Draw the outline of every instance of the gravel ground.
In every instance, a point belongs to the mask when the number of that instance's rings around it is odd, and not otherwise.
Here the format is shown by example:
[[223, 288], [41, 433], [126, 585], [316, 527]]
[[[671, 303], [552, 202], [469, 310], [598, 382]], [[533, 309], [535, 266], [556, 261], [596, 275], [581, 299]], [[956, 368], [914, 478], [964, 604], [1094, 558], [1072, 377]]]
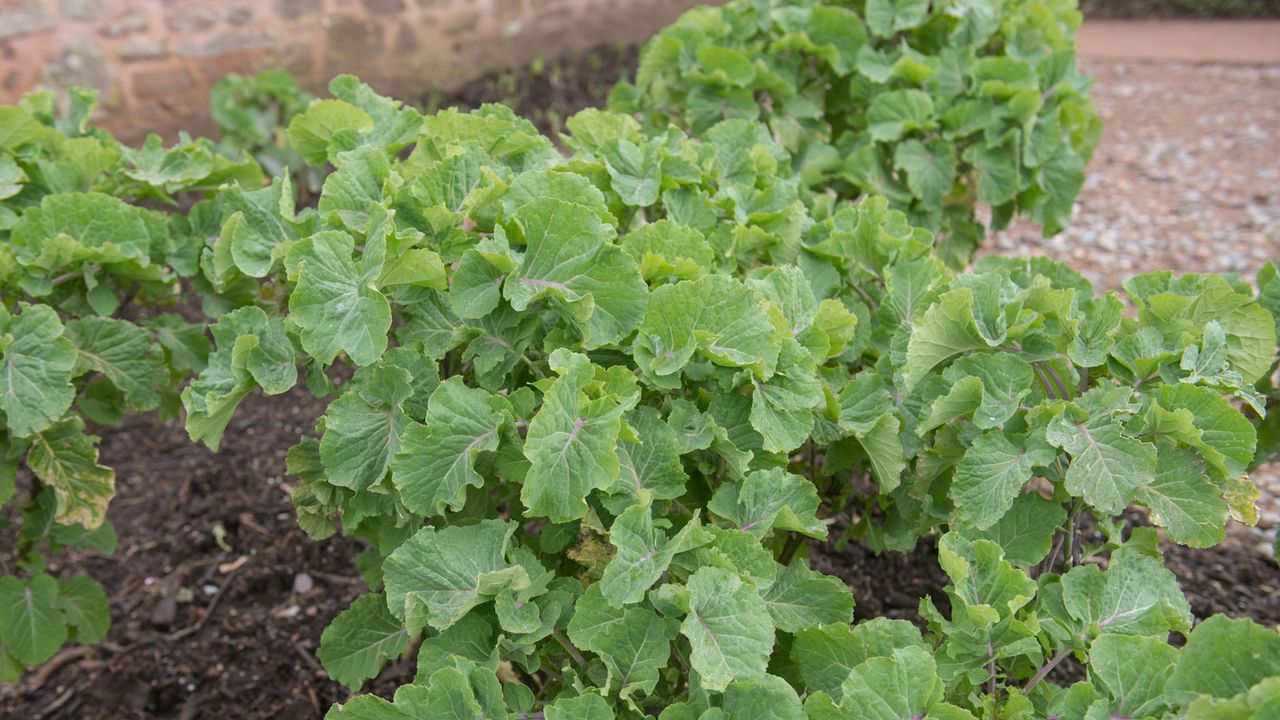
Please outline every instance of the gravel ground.
[[[1044, 255], [1071, 263], [1101, 289], [1117, 289], [1126, 276], [1165, 268], [1181, 272], [1232, 272], [1251, 279], [1267, 259], [1280, 259], [1280, 65], [1248, 66], [1209, 64], [1092, 62], [1081, 63], [1096, 80], [1093, 96], [1106, 126], [1068, 229], [1053, 238], [1043, 238], [1031, 223], [1019, 223], [993, 237], [987, 245], [994, 252], [1018, 255]], [[1260, 527], [1236, 536], [1254, 541], [1267, 552], [1280, 520], [1280, 466], [1261, 467], [1254, 476], [1262, 492]]]

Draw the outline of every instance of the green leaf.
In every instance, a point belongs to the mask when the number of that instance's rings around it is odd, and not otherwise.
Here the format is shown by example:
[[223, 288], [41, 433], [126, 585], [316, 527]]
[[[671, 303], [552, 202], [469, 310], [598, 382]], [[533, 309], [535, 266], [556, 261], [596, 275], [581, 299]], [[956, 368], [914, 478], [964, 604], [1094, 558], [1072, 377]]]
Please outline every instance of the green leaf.
[[802, 704], [795, 690], [782, 678], [772, 675], [767, 675], [759, 682], [737, 682], [729, 685], [725, 692], [722, 706], [726, 717], [730, 720], [806, 720]]
[[1129, 502], [1135, 499], [1137, 488], [1154, 482], [1156, 467], [1156, 449], [1153, 445], [1124, 436], [1124, 430], [1120, 425], [1105, 419], [1100, 421], [1074, 422], [1068, 413], [1062, 413], [1052, 420], [1046, 432], [1047, 441], [1071, 454], [1072, 461], [1066, 472], [1066, 487], [1073, 495], [1082, 497], [1091, 505], [1106, 514], [1113, 515], [1121, 513]]
[[19, 165], [10, 157], [6, 155], [0, 155], [0, 201], [9, 198], [21, 192], [28, 177]]
[[637, 334], [634, 350], [637, 362], [644, 371], [657, 377], [676, 374], [689, 363], [695, 352], [720, 366], [749, 368], [762, 378], [770, 375], [776, 366], [780, 350], [771, 325], [751, 291], [739, 281], [720, 275], [709, 274], [699, 279], [660, 287], [653, 294]]
[[1172, 630], [1183, 630], [1191, 625], [1190, 609], [1172, 573], [1165, 568], [1161, 561], [1128, 548], [1121, 548], [1112, 554], [1110, 565], [1104, 574], [1095, 566], [1079, 566], [1062, 576], [1064, 606], [1074, 618], [1103, 632], [1133, 635], [1162, 635]]
[[707, 506], [711, 512], [734, 523], [738, 529], [761, 538], [772, 528], [795, 531], [820, 539], [827, 536], [826, 526], [817, 518], [819, 499], [813, 482], [779, 468], [749, 472], [741, 482], [727, 483], [719, 487]]
[[910, 29], [923, 24], [929, 13], [929, 0], [868, 0], [865, 11], [867, 26], [878, 37], [888, 37], [897, 32]]
[[863, 371], [841, 390], [839, 397], [840, 412], [839, 425], [851, 432], [865, 450], [882, 493], [888, 493], [898, 487], [902, 471], [906, 468], [903, 445], [899, 437], [902, 422], [893, 413], [894, 405], [893, 398], [883, 380], [872, 371]]
[[697, 519], [691, 520], [678, 532], [670, 537], [654, 527], [652, 508], [649, 502], [643, 502], [626, 509], [612, 524], [609, 531], [609, 541], [616, 549], [616, 553], [605, 568], [600, 583], [603, 596], [615, 607], [640, 602], [648, 590], [666, 571], [675, 553], [682, 549], [690, 533], [698, 528]]
[[636, 229], [621, 238], [621, 246], [637, 262], [645, 279], [652, 281], [671, 276], [692, 281], [711, 269], [715, 262], [714, 252], [702, 232], [669, 219], [665, 218]]
[[1106, 690], [1115, 701], [1114, 710], [1125, 717], [1159, 716], [1170, 709], [1169, 697], [1164, 688], [1177, 665], [1178, 649], [1170, 646], [1161, 638], [1137, 636], [1103, 635], [1090, 646], [1090, 678]]
[[972, 541], [982, 539], [990, 540], [1001, 547], [1007, 560], [1018, 567], [1028, 567], [1042, 561], [1049, 554], [1055, 531], [1065, 523], [1068, 515], [1061, 505], [1034, 493], [1024, 493], [1015, 498], [1011, 508], [993, 525], [984, 531], [964, 527], [963, 534]]
[[104, 522], [107, 507], [115, 492], [114, 471], [98, 464], [97, 437], [86, 435], [84, 422], [79, 416], [71, 416], [48, 429], [32, 436], [26, 463], [40, 480], [53, 488], [57, 502], [55, 519], [62, 524], [81, 524], [90, 529], [98, 528]]
[[660, 672], [669, 666], [671, 643], [676, 638], [676, 628], [673, 622], [660, 617], [651, 610], [643, 607], [630, 607], [623, 612], [618, 621], [607, 626], [594, 637], [589, 649], [599, 654], [609, 671], [608, 689], [615, 689], [621, 699], [632, 700], [637, 694], [642, 698], [650, 696], [657, 685]]
[[979, 176], [977, 197], [979, 201], [994, 206], [999, 206], [1014, 200], [1019, 190], [1019, 155], [1016, 142], [1010, 139], [998, 143], [971, 145], [962, 157], [978, 170]]
[[55, 311], [48, 306], [19, 303], [21, 314], [13, 316], [0, 309], [0, 328], [6, 333], [0, 337], [0, 407], [7, 417], [9, 429], [15, 436], [23, 437], [48, 429], [66, 413], [75, 395], [71, 380], [77, 357], [74, 344], [64, 336], [64, 328]]
[[678, 445], [675, 432], [654, 407], [640, 407], [627, 414], [624, 421], [636, 431], [638, 442], [620, 439], [618, 443], [620, 470], [618, 481], [610, 488], [610, 508], [615, 507], [612, 503], [625, 501], [625, 505], [630, 505], [646, 490], [657, 500], [674, 499], [684, 494], [687, 477], [680, 460], [681, 449]]
[[1190, 634], [1181, 654], [1181, 659], [1166, 687], [1167, 693], [1183, 695], [1206, 695], [1218, 698], [1228, 698], [1247, 691], [1263, 679], [1280, 675], [1280, 633], [1261, 626], [1248, 619], [1233, 619], [1223, 615], [1215, 615], [1201, 622]]
[[937, 365], [958, 354], [987, 347], [987, 343], [979, 333], [974, 314], [974, 291], [967, 287], [958, 287], [945, 293], [929, 306], [912, 328], [902, 371], [906, 388], [911, 389], [930, 371]]
[[1009, 510], [1025, 484], [1031, 479], [1033, 467], [1049, 465], [1057, 456], [1057, 452], [1043, 441], [1035, 437], [1023, 437], [998, 430], [992, 430], [975, 437], [957, 465], [952, 479], [951, 494], [958, 518], [980, 530], [986, 530], [1000, 520]]
[[13, 576], [0, 576], [0, 637], [4, 637], [5, 649], [15, 659], [26, 666], [40, 664], [52, 657], [68, 636], [67, 624], [59, 605], [59, 591], [57, 582], [51, 576], [40, 574], [25, 582]]
[[853, 595], [841, 580], [809, 569], [802, 563], [796, 563], [785, 569], [763, 595], [764, 600], [776, 627], [782, 631], [792, 633], [830, 623], [846, 623], [850, 621], [854, 605]]
[[916, 645], [894, 649], [888, 657], [872, 657], [853, 668], [842, 686], [841, 708], [859, 711], [861, 717], [871, 720], [897, 720], [926, 716], [930, 707], [942, 699], [944, 687], [938, 675], [934, 658], [924, 649]]
[[453, 274], [449, 290], [450, 307], [460, 318], [475, 319], [484, 317], [496, 309], [501, 301], [500, 287], [504, 274], [480, 253], [473, 249], [469, 249], [464, 253]]
[[266, 277], [276, 265], [278, 255], [295, 237], [295, 231], [290, 223], [294, 210], [294, 191], [287, 173], [267, 187], [248, 192], [237, 186], [225, 187], [219, 194], [219, 201], [225, 218], [218, 238], [214, 246], [214, 259], [218, 274], [224, 281], [230, 264], [252, 278]]
[[482, 487], [485, 479], [475, 470], [475, 461], [480, 452], [498, 450], [499, 430], [505, 419], [499, 400], [486, 391], [466, 387], [460, 376], [443, 381], [431, 395], [424, 424], [410, 423], [401, 440], [401, 448], [393, 463], [392, 479], [405, 505], [410, 511], [425, 515], [443, 515], [446, 507], [454, 511], [462, 510], [467, 486]]
[[617, 342], [634, 330], [644, 316], [648, 290], [634, 261], [611, 242], [614, 232], [590, 208], [554, 199], [538, 199], [520, 207], [513, 216], [509, 233], [525, 241], [524, 259], [503, 285], [504, 296], [516, 311], [523, 311], [535, 300], [550, 296], [566, 304], [569, 313], [582, 329], [584, 347], [590, 349]]
[[706, 689], [717, 692], [722, 691], [733, 681], [759, 681], [764, 677], [766, 665], [774, 645], [774, 627], [764, 602], [755, 588], [744, 582], [733, 572], [717, 567], [702, 567], [689, 577], [687, 585], [691, 595], [690, 610], [680, 629], [691, 645], [690, 663]]
[[911, 139], [897, 146], [894, 157], [894, 168], [907, 172], [907, 183], [914, 194], [922, 199], [926, 206], [935, 206], [941, 203], [942, 197], [950, 193], [956, 176], [957, 162], [955, 150], [951, 144], [940, 140], [932, 141], [927, 145], [917, 140]]
[[1213, 389], [1179, 383], [1174, 386], [1159, 386], [1157, 398], [1162, 408], [1175, 408], [1178, 413], [1187, 413], [1192, 424], [1199, 433], [1199, 438], [1194, 442], [1190, 442], [1213, 467], [1222, 479], [1229, 480], [1241, 475], [1252, 462], [1257, 442], [1256, 431], [1246, 417]]
[[490, 600], [501, 590], [522, 578], [528, 581], [522, 568], [512, 566], [505, 558], [508, 543], [517, 526], [500, 520], [485, 520], [473, 525], [440, 528], [424, 527], [389, 555], [383, 567], [387, 605], [395, 617], [403, 622], [410, 631], [417, 631], [427, 625], [443, 631], [464, 616], [470, 609]]
[[296, 263], [297, 285], [289, 299], [290, 316], [298, 326], [303, 347], [312, 357], [324, 364], [330, 364], [339, 352], [344, 352], [358, 365], [370, 365], [385, 351], [391, 320], [390, 305], [384, 296], [370, 284], [382, 268], [360, 270], [353, 261], [354, 239], [344, 231], [325, 231], [299, 241], [289, 252], [290, 262]]
[[1138, 487], [1136, 500], [1149, 508], [1152, 522], [1165, 528], [1170, 538], [1176, 542], [1194, 547], [1207, 548], [1217, 544], [1224, 538], [1228, 509], [1220, 489], [1211, 482], [1204, 462], [1189, 450], [1175, 448], [1161, 442], [1158, 446], [1158, 469], [1151, 484]]
[[639, 207], [647, 207], [658, 201], [662, 178], [662, 168], [653, 143], [638, 145], [623, 138], [608, 144], [603, 150], [605, 165], [610, 176], [612, 188], [618, 195], [624, 205]]
[[380, 482], [385, 476], [400, 445], [400, 436], [406, 421], [402, 405], [412, 394], [411, 377], [407, 370], [392, 365], [380, 364], [362, 370], [343, 394], [329, 405], [324, 416], [325, 429], [320, 444], [320, 454], [329, 483], [361, 492]]
[[920, 631], [909, 622], [880, 617], [852, 626], [843, 622], [800, 631], [796, 635], [791, 652], [791, 659], [798, 667], [810, 692], [819, 691], [825, 692], [838, 702], [841, 698], [841, 687], [853, 668], [874, 657], [890, 656], [897, 649], [922, 645]]
[[216, 452], [225, 428], [240, 401], [257, 385], [268, 395], [281, 394], [297, 383], [297, 372], [293, 346], [285, 332], [283, 321], [279, 318], [269, 318], [261, 308], [250, 306], [222, 315], [211, 329], [217, 348], [209, 357], [207, 366], [182, 393], [182, 401], [187, 413], [187, 431], [192, 441], [202, 441]]
[[811, 433], [814, 421], [813, 409], [823, 400], [822, 385], [817, 376], [815, 364], [811, 355], [793, 338], [784, 338], [778, 360], [778, 371], [766, 381], [754, 380], [755, 388], [752, 397], [751, 424], [761, 435], [765, 451], [784, 453], [801, 446]]
[[1091, 299], [1082, 305], [1080, 309], [1079, 328], [1068, 349], [1068, 355], [1073, 362], [1083, 367], [1095, 367], [1104, 363], [1115, 342], [1115, 337], [1125, 310], [1124, 305], [1113, 292], [1104, 297]]
[[317, 655], [330, 677], [355, 692], [368, 680], [376, 676], [389, 659], [399, 656], [408, 646], [409, 634], [388, 610], [385, 597], [380, 593], [369, 593], [359, 597], [327, 626], [322, 635]]
[[322, 166], [329, 158], [331, 146], [346, 136], [352, 138], [374, 129], [374, 122], [368, 113], [356, 106], [342, 100], [327, 99], [314, 101], [303, 113], [296, 116], [289, 124], [287, 133], [290, 145], [298, 152], [309, 165]]
[[615, 714], [606, 701], [598, 695], [585, 694], [576, 697], [560, 699], [547, 706], [545, 712], [546, 720], [614, 720]]
[[71, 263], [131, 263], [144, 267], [150, 265], [153, 239], [147, 211], [105, 194], [64, 192], [44, 196], [39, 206], [27, 209], [12, 229], [10, 238], [17, 254], [36, 267], [52, 269]]
[[110, 625], [109, 601], [105, 591], [101, 585], [90, 577], [81, 575], [70, 578], [58, 578], [58, 606], [66, 619], [67, 625], [74, 629], [74, 639], [79, 642], [89, 644], [101, 642], [105, 636]]
[[79, 375], [92, 371], [100, 372], [123, 393], [126, 402], [131, 410], [142, 411], [153, 409], [161, 402], [157, 388], [168, 384], [169, 375], [159, 348], [146, 330], [125, 320], [95, 317], [68, 321], [65, 334], [75, 345], [79, 355], [74, 372]]
[[615, 395], [593, 398], [587, 395], [588, 386], [596, 379], [597, 368], [583, 355], [560, 351], [552, 360], [560, 374], [545, 395], [542, 407], [530, 422], [523, 452], [532, 465], [521, 492], [521, 498], [531, 516], [548, 516], [552, 522], [561, 523], [580, 518], [587, 512], [586, 496], [593, 490], [606, 489], [618, 479], [620, 467], [616, 446], [622, 425], [621, 416], [638, 399], [634, 396], [619, 398]]
[[332, 219], [333, 224], [355, 233], [364, 233], [370, 226], [372, 207], [384, 202], [384, 186], [390, 174], [390, 166], [385, 149], [373, 146], [363, 146], [340, 154], [336, 163], [338, 168], [325, 179], [317, 209], [322, 216]]
[[918, 130], [928, 129], [934, 125], [934, 104], [932, 98], [925, 92], [913, 89], [885, 91], [874, 98], [867, 110], [868, 129], [873, 139], [882, 142], [891, 142], [899, 140], [904, 134]]

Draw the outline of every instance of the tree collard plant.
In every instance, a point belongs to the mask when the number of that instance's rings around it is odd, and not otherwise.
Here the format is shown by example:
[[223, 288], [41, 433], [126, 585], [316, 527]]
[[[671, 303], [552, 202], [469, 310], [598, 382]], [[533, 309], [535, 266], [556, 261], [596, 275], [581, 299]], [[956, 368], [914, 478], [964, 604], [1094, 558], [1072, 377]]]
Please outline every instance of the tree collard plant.
[[228, 157], [252, 157], [270, 174], [292, 173], [297, 187], [312, 196], [319, 192], [325, 173], [323, 168], [308, 165], [287, 141], [286, 129], [293, 117], [305, 110], [315, 98], [301, 89], [293, 75], [277, 70], [268, 70], [249, 76], [232, 73], [223, 77], [210, 91], [211, 114], [219, 129], [218, 152]]
[[[335, 165], [314, 211], [277, 204], [272, 233], [250, 232], [228, 215], [203, 267], [213, 285], [258, 277], [256, 300], [218, 319], [209, 365], [183, 394], [191, 436], [215, 447], [237, 403], [251, 391], [284, 392], [304, 374], [313, 392], [336, 393], [316, 431], [289, 452], [299, 523], [317, 539], [339, 531], [368, 540], [360, 565], [371, 588], [325, 630], [318, 655], [331, 675], [354, 690], [416, 644], [417, 676], [391, 699], [363, 695], [330, 710], [329, 718], [792, 719], [1209, 716], [1260, 709], [1280, 695], [1280, 635], [1244, 620], [1194, 619], [1148, 528], [1127, 530], [1117, 516], [1129, 502], [1146, 503], [1174, 540], [1204, 546], [1218, 540], [1228, 511], [1248, 515], [1253, 428], [1224, 396], [1244, 398], [1275, 350], [1274, 322], [1246, 290], [1211, 276], [1135, 278], [1127, 291], [1139, 314], [1127, 318], [1117, 296], [1097, 297], [1079, 275], [1053, 262], [989, 259], [975, 272], [954, 276], [934, 253], [932, 237], [882, 200], [803, 202], [786, 153], [762, 124], [722, 119], [694, 141], [675, 128], [650, 136], [629, 116], [587, 111], [568, 120], [567, 157], [504, 107], [422, 116], [341, 77], [332, 100], [316, 101], [288, 130], [305, 156]], [[939, 559], [951, 579], [949, 611], [923, 601], [927, 630], [881, 617], [853, 625], [849, 588], [809, 568], [805, 539], [824, 540], [839, 525], [881, 547], [909, 547], [920, 534], [940, 532]], [[1051, 671], [1073, 655], [1087, 673], [1067, 688], [1052, 681]], [[1086, 547], [1076, 529], [1092, 517], [1106, 544]], [[325, 370], [350, 363], [352, 379], [335, 389]]]
[[48, 660], [66, 639], [96, 643], [108, 627], [107, 597], [89, 576], [55, 578], [48, 572], [44, 553], [72, 547], [112, 553], [117, 537], [104, 515], [114, 491], [114, 472], [98, 463], [97, 437], [87, 431], [86, 420], [109, 426], [126, 414], [154, 410], [175, 418], [180, 410], [179, 393], [189, 374], [203, 369], [209, 346], [204, 325], [189, 323], [177, 312], [154, 312], [180, 302], [180, 278], [196, 275], [203, 238], [194, 236], [183, 215], [158, 212], [128, 201], [172, 202], [175, 194], [207, 191], [225, 184], [261, 185], [264, 177], [254, 161], [238, 162], [219, 156], [207, 141], [184, 140], [168, 149], [153, 135], [141, 148], [130, 148], [86, 124], [97, 97], [89, 91], [73, 90], [67, 114], [56, 118], [51, 93], [31, 93], [16, 106], [0, 106], [0, 506], [11, 508], [0, 520], [7, 527], [20, 517], [12, 559], [0, 579], [0, 681], [16, 680], [24, 667]]
[[760, 119], [793, 156], [795, 168], [808, 186], [852, 198], [867, 194], [884, 196], [915, 223], [939, 233], [939, 252], [950, 264], [963, 265], [985, 232], [973, 213], [976, 203], [990, 206], [990, 228], [1003, 229], [1015, 215], [1026, 215], [1053, 235], [1065, 227], [1101, 127], [1087, 92], [1090, 81], [1075, 69], [1075, 32], [1082, 19], [1073, 0], [845, 0], [734, 0], [721, 7], [697, 7], [650, 40], [642, 52], [634, 84], [620, 83], [611, 97], [611, 109], [638, 114], [648, 126], [661, 130], [673, 122], [697, 135], [725, 118]]

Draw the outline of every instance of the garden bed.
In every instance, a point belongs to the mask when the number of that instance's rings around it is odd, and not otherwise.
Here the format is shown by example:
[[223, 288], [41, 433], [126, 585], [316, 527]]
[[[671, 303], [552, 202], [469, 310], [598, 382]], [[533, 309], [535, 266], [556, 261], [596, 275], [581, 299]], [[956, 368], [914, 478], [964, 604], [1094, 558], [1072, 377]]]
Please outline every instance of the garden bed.
[[[283, 457], [300, 433], [310, 433], [324, 405], [297, 389], [277, 398], [251, 397], [232, 421], [218, 455], [190, 443], [182, 426], [145, 416], [102, 431], [102, 462], [118, 470], [118, 493], [109, 513], [122, 541], [115, 557], [69, 556], [55, 570], [87, 572], [100, 580], [110, 594], [113, 625], [103, 646], [73, 646], [12, 689], [0, 690], [0, 713], [6, 717], [102, 719], [129, 718], [320, 718], [328, 705], [351, 695], [323, 672], [313, 655], [322, 630], [363, 588], [355, 562], [361, 544], [341, 537], [314, 544], [296, 527]], [[1211, 550], [1165, 549], [1166, 562], [1179, 578], [1197, 617], [1218, 611], [1268, 624], [1280, 623], [1280, 570], [1257, 549], [1257, 536], [1235, 526], [1226, 544]], [[564, 63], [494, 75], [437, 100], [442, 105], [505, 101], [549, 132], [579, 108], [598, 104], [621, 70], [635, 61], [633, 50], [600, 49], [580, 63]], [[856, 596], [858, 618], [884, 616], [918, 621], [916, 599], [930, 594], [938, 601], [945, 581], [930, 545], [923, 544], [912, 554], [875, 556], [854, 542], [840, 552], [820, 545], [812, 548], [816, 569], [844, 577]], [[412, 677], [413, 662], [392, 663], [372, 687], [388, 692]], [[1155, 11], [1169, 2], [1108, 3]]]

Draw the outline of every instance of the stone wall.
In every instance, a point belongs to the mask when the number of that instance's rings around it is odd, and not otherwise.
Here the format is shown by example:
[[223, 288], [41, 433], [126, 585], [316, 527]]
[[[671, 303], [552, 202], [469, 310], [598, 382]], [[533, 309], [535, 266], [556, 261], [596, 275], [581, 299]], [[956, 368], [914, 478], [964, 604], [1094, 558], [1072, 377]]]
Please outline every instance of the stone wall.
[[307, 89], [321, 93], [334, 73], [354, 72], [382, 92], [406, 99], [421, 98], [431, 89], [449, 90], [489, 71], [582, 51], [601, 44], [640, 41], [698, 0], [0, 0], [0, 104], [15, 102], [24, 91], [41, 86], [60, 90], [78, 84], [102, 91], [101, 124], [129, 140], [153, 130], [170, 136], [177, 128], [208, 132], [207, 90], [224, 74], [278, 68], [293, 72]]

